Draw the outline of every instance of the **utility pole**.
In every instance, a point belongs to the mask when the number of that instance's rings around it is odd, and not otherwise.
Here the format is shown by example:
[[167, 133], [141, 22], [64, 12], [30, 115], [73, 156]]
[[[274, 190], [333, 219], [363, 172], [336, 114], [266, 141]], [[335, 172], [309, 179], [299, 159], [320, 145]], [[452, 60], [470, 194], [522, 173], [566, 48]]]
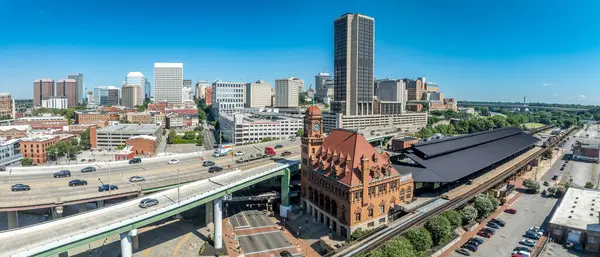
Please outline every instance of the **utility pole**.
[[108, 179], [108, 184], [109, 192], [109, 196], [111, 193], [111, 184], [110, 186], [111, 178], [111, 173], [110, 162], [107, 162], [109, 170]]
[[180, 175], [179, 177], [180, 173], [180, 169], [177, 169], [177, 178], [178, 182], [176, 183], [178, 183], [177, 192], [178, 193], [177, 196], [177, 202], [179, 205], [180, 201]]

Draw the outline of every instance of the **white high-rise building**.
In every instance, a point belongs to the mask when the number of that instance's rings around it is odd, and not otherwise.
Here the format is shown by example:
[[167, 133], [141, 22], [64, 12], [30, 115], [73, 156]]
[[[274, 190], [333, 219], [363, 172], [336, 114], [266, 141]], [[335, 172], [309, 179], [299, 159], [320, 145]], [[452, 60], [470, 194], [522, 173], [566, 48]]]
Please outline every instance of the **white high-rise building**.
[[224, 82], [217, 79], [212, 84], [212, 105], [213, 113], [217, 118], [220, 112], [231, 113], [235, 112], [235, 110], [244, 109], [244, 97], [245, 83], [239, 82]]
[[42, 107], [46, 108], [55, 109], [65, 109], [69, 108], [68, 103], [68, 99], [65, 97], [53, 97], [46, 99], [42, 100]]
[[192, 88], [190, 87], [183, 87], [182, 90], [182, 102], [187, 101], [191, 101], [192, 99]]
[[156, 102], [161, 101], [166, 101], [170, 104], [182, 104], [183, 72], [183, 63], [154, 63], [154, 99]]
[[291, 78], [279, 79], [275, 80], [275, 107], [299, 107], [299, 100], [300, 88], [304, 88], [304, 83], [301, 79], [297, 78], [289, 77]]
[[205, 99], [206, 89], [210, 87], [210, 82], [208, 81], [198, 81], [195, 86], [195, 98], [198, 99]]
[[251, 108], [262, 108], [266, 107], [271, 106], [271, 84], [262, 80], [260, 80], [250, 83], [246, 83], [246, 88], [245, 95], [246, 99], [245, 106]]
[[139, 96], [135, 99], [141, 99], [143, 103], [143, 99], [145, 99], [147, 91], [146, 93], [145, 91], [147, 78], [140, 72], [129, 72], [126, 77], [125, 85], [136, 85], [140, 86], [139, 93], [138, 91]]

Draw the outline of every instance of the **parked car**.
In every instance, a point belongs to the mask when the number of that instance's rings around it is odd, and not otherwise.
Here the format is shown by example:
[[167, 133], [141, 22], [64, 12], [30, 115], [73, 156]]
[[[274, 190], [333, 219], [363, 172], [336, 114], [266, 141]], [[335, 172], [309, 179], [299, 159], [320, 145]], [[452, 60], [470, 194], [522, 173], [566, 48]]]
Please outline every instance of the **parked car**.
[[86, 159], [81, 159], [81, 162], [86, 162]]
[[11, 186], [11, 191], [29, 191], [31, 189], [30, 186], [23, 184], [16, 184]]
[[537, 240], [541, 237], [538, 233], [534, 231], [528, 230], [527, 232], [526, 230], [525, 237], [528, 238], [532, 239]]
[[283, 145], [279, 144], [274, 147], [276, 149], [283, 148]]
[[483, 244], [485, 241], [482, 239], [477, 237], [474, 237], [470, 238], [470, 240], [475, 241], [479, 243], [479, 245]]
[[244, 152], [242, 151], [237, 151], [236, 153], [235, 151], [235, 156], [243, 156], [244, 154]]
[[476, 234], [478, 235], [486, 238], [489, 238], [493, 235], [489, 233], [488, 233], [485, 231], [480, 231]]
[[456, 252], [466, 256], [470, 256], [470, 252], [468, 251], [463, 248], [459, 248], [455, 250]]
[[464, 248], [470, 250], [474, 252], [478, 250], [478, 247], [472, 244], [467, 243], [461, 246], [463, 247], [460, 248]]
[[207, 160], [205, 161], [204, 161], [202, 165], [205, 167], [209, 167], [215, 165], [215, 162]]
[[512, 214], [516, 214], [517, 212], [517, 210], [512, 208], [508, 208], [510, 209], [505, 209], [505, 210], [504, 212]]
[[84, 168], [80, 171], [83, 173], [90, 172], [95, 172], [96, 170], [96, 168], [91, 166], [89, 166]]
[[557, 174], [556, 176], [555, 174], [552, 178], [552, 180], [557, 180], [558, 178]]
[[499, 226], [504, 227], [506, 224], [507, 223], [502, 220], [497, 218], [494, 218], [489, 221], [491, 221], [499, 225]]
[[132, 182], [138, 182], [145, 181], [145, 178], [141, 176], [134, 176], [130, 177], [129, 181]]
[[516, 253], [512, 253], [511, 256], [512, 257], [522, 257], [520, 255]]
[[472, 239], [469, 239], [467, 242], [467, 243], [472, 244], [479, 247], [481, 244], [479, 241], [476, 241]]
[[296, 141], [296, 138], [295, 137], [291, 137], [290, 140], [291, 141]]
[[142, 162], [141, 158], [136, 158], [138, 157], [134, 158], [130, 160], [129, 159], [129, 164], [135, 164], [140, 163]]
[[146, 198], [142, 200], [141, 199], [139, 206], [139, 207], [144, 208], [145, 208], [160, 204], [158, 203], [160, 202], [156, 199], [150, 198]]
[[496, 223], [491, 221], [487, 223], [487, 226], [494, 229], [498, 229], [501, 227]]
[[69, 181], [69, 186], [71, 187], [76, 186], [80, 186], [87, 185], [87, 181], [85, 180], [75, 179], [77, 180], [73, 180]]
[[290, 151], [283, 151], [285, 152], [281, 153], [282, 158], [283, 157], [288, 156], [292, 154]]
[[180, 161], [176, 159], [172, 159], [168, 161], [167, 164], [171, 165], [172, 164], [178, 164], [179, 162]]
[[59, 171], [53, 174], [54, 179], [55, 178], [70, 177], [71, 175], [70, 171], [68, 170], [62, 170], [60, 171]]
[[519, 251], [517, 252], [513, 252], [515, 253], [522, 257], [530, 257], [530, 253], [528, 252], [523, 251]]
[[107, 191], [118, 190], [118, 186], [114, 185], [105, 184], [103, 185], [98, 187], [98, 191], [101, 192]]
[[541, 235], [543, 235], [544, 230], [541, 228], [537, 226], [534, 226], [528, 229], [536, 232], [537, 232]]
[[547, 181], [544, 181], [543, 185], [545, 186], [549, 186], [551, 184]]
[[525, 247], [520, 246], [516, 247], [512, 250], [516, 252], [520, 251], [531, 252], [531, 250], [530, 249], [526, 247]]
[[223, 171], [223, 168], [218, 166], [211, 166], [208, 171], [210, 173], [218, 172]]
[[564, 170], [564, 166], [560, 168], [560, 171], [563, 171]]
[[293, 255], [288, 251], [281, 251], [280, 254], [281, 257], [293, 257]]
[[483, 231], [484, 231], [488, 233], [493, 235], [494, 233], [495, 235], [496, 230], [488, 227], [485, 227], [480, 230]]
[[519, 243], [526, 246], [534, 247], [536, 244], [536, 242], [530, 239], [522, 239]]

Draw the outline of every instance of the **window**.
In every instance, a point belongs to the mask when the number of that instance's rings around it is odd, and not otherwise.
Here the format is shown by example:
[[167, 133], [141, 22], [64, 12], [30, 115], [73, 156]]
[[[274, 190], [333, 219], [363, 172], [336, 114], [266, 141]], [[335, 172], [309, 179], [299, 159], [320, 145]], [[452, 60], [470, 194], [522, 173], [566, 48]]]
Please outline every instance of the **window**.
[[386, 221], [385, 216], [383, 219], [382, 217], [379, 221], [379, 223], [385, 223], [385, 219]]
[[394, 181], [390, 182], [390, 191], [394, 191], [397, 190], [397, 181]]
[[360, 213], [356, 213], [355, 216], [355, 221], [360, 221], [361, 219], [361, 214]]
[[368, 217], [373, 217], [373, 209], [369, 209], [368, 212]]
[[374, 222], [369, 222], [368, 225], [368, 227], [374, 227]]
[[376, 194], [375, 189], [375, 187], [369, 187], [368, 192], [369, 196], [371, 196]]
[[385, 194], [387, 191], [387, 184], [382, 184], [378, 186], [378, 194]]
[[385, 205], [380, 205], [380, 214], [384, 214], [385, 210]]

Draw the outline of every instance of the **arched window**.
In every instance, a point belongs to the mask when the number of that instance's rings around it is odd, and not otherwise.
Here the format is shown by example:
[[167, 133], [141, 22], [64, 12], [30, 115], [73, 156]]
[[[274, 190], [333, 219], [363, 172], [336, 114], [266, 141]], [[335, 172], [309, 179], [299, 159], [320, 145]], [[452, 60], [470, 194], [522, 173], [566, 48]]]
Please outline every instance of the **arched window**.
[[405, 197], [405, 190], [403, 187], [400, 191], [400, 195], [399, 197], [400, 201], [404, 201]]

